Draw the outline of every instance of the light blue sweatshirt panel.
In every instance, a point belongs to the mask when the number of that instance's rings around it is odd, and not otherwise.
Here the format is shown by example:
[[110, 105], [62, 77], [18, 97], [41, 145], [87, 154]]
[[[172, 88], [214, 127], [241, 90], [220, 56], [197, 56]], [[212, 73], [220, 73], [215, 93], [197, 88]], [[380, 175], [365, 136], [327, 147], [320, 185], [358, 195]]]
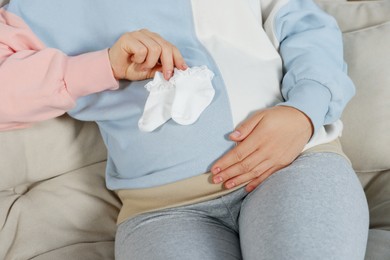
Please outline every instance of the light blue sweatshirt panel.
[[342, 35], [334, 18], [325, 13], [313, 1], [301, 0], [290, 1], [279, 10], [274, 19], [274, 28], [276, 37], [280, 43], [279, 51], [282, 57], [285, 73], [282, 84], [282, 95], [286, 101], [280, 105], [293, 106], [304, 112], [310, 117], [316, 129], [324, 125], [332, 123], [339, 119], [347, 103], [355, 93], [355, 86], [347, 74], [347, 67], [343, 59], [343, 46]]
[[109, 189], [142, 188], [165, 184], [207, 172], [214, 161], [234, 145], [226, 136], [233, 130], [232, 116], [224, 83], [217, 68], [212, 59], [196, 37], [193, 24], [190, 0], [148, 0], [138, 1], [118, 0], [114, 1], [92, 0], [69, 0], [65, 1], [43, 0], [13, 0], [8, 9], [24, 19], [34, 32], [47, 46], [60, 49], [69, 55], [76, 55], [81, 53], [103, 49], [109, 47], [125, 32], [146, 28], [157, 33], [178, 47], [189, 66], [207, 65], [215, 74], [213, 83], [216, 93], [212, 102], [193, 125], [185, 126], [179, 125], [171, 120], [151, 133], [141, 132], [138, 128], [138, 121], [142, 114], [148, 93], [144, 86], [148, 81], [129, 82], [121, 81], [119, 90], [94, 94], [78, 99], [76, 108], [68, 113], [79, 120], [97, 121], [108, 150], [108, 158], [106, 178]]

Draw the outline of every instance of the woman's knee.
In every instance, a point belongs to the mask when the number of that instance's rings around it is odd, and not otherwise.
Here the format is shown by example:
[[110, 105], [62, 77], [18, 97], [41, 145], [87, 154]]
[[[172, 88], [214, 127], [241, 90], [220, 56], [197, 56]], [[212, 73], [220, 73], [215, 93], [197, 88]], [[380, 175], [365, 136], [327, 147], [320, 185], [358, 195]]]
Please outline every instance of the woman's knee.
[[[324, 257], [328, 254], [331, 259], [359, 259], [364, 253], [368, 229], [368, 210], [366, 200], [361, 186], [351, 167], [340, 156], [331, 154], [313, 154], [300, 158], [290, 166], [276, 173], [249, 195], [245, 200], [241, 209], [240, 218], [240, 233], [243, 255], [250, 259], [284, 259], [283, 256], [289, 259], [319, 259]], [[343, 258], [348, 255], [355, 254], [354, 258]], [[318, 253], [321, 258], [315, 258]]]

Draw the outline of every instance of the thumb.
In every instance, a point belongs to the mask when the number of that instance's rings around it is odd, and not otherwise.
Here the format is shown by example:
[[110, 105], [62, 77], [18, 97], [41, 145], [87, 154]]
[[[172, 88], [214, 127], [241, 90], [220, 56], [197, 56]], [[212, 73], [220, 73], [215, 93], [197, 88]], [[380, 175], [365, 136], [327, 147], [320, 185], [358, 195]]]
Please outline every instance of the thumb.
[[153, 78], [155, 76], [156, 72], [161, 72], [162, 74], [162, 66], [160, 65], [156, 65], [156, 66], [149, 70], [148, 73], [147, 78]]

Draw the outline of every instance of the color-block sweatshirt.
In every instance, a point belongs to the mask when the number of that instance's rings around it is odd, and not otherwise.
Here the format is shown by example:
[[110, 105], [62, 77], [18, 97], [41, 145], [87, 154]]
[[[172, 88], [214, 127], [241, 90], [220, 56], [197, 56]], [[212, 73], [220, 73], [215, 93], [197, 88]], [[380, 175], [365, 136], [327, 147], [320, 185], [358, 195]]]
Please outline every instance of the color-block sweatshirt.
[[[354, 86], [347, 74], [344, 61], [341, 33], [334, 19], [323, 12], [310, 0], [125, 0], [110, 1], [94, 0], [14, 0], [0, 10], [0, 129], [4, 130], [24, 127], [32, 123], [68, 113], [79, 120], [96, 121], [108, 150], [106, 180], [108, 188], [115, 190], [149, 189], [193, 178], [208, 172], [212, 163], [235, 145], [225, 137], [254, 111], [276, 105], [284, 105], [294, 107], [305, 113], [311, 120], [315, 128], [315, 133], [306, 148], [329, 142], [336, 139], [343, 129], [339, 118], [346, 104], [354, 94]], [[123, 33], [144, 28], [155, 32], [178, 47], [189, 67], [206, 65], [215, 75], [212, 82], [215, 89], [214, 99], [194, 124], [185, 126], [176, 124], [171, 119], [153, 132], [143, 132], [138, 129], [137, 123], [142, 114], [148, 93], [144, 86], [148, 81], [115, 81], [108, 58], [107, 50]]]

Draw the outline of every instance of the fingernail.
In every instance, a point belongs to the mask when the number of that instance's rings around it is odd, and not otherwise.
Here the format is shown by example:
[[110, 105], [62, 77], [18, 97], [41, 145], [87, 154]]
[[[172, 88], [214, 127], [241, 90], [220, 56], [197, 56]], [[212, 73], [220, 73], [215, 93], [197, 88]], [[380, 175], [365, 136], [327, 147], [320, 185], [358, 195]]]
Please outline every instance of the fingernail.
[[188, 68], [188, 65], [184, 63], [182, 66], [182, 69], [185, 70]]
[[234, 131], [232, 134], [231, 132], [231, 136], [237, 138], [241, 136], [241, 132], [240, 132], [238, 130]]
[[165, 79], [167, 80], [171, 78], [170, 77], [172, 76], [172, 71], [166, 71], [165, 75]]
[[213, 169], [210, 171], [214, 174], [216, 174], [220, 172], [222, 170], [218, 167]]
[[255, 188], [256, 187], [251, 186], [247, 186], [246, 189], [247, 192], [252, 192]]
[[214, 178], [213, 177], [213, 182], [216, 184], [218, 184], [222, 182], [223, 181], [222, 177], [218, 176]]
[[226, 188], [230, 189], [234, 187], [235, 185], [235, 183], [234, 182], [230, 182], [226, 184]]

